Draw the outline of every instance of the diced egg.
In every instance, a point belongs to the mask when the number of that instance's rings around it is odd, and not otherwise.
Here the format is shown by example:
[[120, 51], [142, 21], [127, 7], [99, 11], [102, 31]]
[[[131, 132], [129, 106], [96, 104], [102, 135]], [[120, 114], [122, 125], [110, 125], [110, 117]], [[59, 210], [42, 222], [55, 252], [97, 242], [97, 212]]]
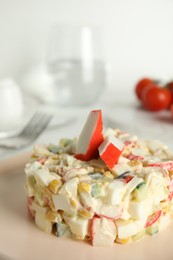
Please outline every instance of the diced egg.
[[35, 174], [33, 174], [36, 180], [39, 184], [47, 186], [54, 178], [55, 180], [55, 177], [48, 172], [50, 171], [46, 168], [42, 169], [38, 169], [38, 170], [33, 173]]
[[79, 180], [76, 176], [75, 178], [73, 178], [64, 183], [60, 190], [59, 189], [59, 194], [69, 195], [67, 196], [71, 197], [76, 197], [77, 195], [77, 189]]
[[114, 219], [120, 218], [123, 212], [123, 207], [120, 205], [112, 205], [99, 203], [99, 205], [97, 202], [96, 206], [97, 205], [95, 209], [95, 211], [97, 215], [105, 217], [105, 218]]
[[82, 203], [84, 206], [84, 207], [95, 208], [95, 201], [93, 197], [92, 197], [90, 193], [86, 192], [81, 192], [80, 195], [80, 199]]
[[117, 233], [115, 225], [113, 221], [105, 218], [94, 218], [92, 222], [91, 232], [92, 240], [92, 245], [95, 246], [112, 246], [116, 237]]
[[158, 149], [162, 149], [167, 147], [164, 145], [163, 144], [161, 141], [157, 140], [150, 140], [148, 141], [147, 142], [148, 146], [151, 151], [154, 152], [158, 150]]
[[46, 218], [45, 214], [41, 214], [40, 212], [36, 211], [35, 218], [35, 222], [38, 227], [43, 231], [47, 233], [51, 233], [52, 229], [52, 223]]
[[28, 196], [30, 197], [34, 196], [34, 190], [35, 180], [34, 176], [30, 173], [28, 172], [26, 175], [26, 191]]
[[69, 198], [62, 194], [57, 194], [59, 195], [52, 195], [52, 197], [56, 212], [58, 210], [63, 210], [63, 211], [68, 213], [70, 214], [74, 213], [74, 209], [71, 205]]
[[150, 197], [144, 200], [139, 202], [133, 201], [129, 201], [128, 212], [131, 216], [131, 218], [136, 219], [143, 219], [141, 218], [146, 217], [152, 213], [153, 208], [153, 204], [152, 197]]
[[127, 238], [136, 234], [141, 231], [144, 227], [146, 221], [147, 220], [143, 218], [142, 220], [133, 220], [135, 221], [131, 220], [127, 221], [121, 220], [116, 220], [116, 225], [118, 234], [118, 238], [123, 239]]
[[88, 227], [89, 221], [90, 220], [79, 217], [76, 217], [72, 218], [64, 216], [64, 218], [66, 222], [69, 226], [71, 231], [76, 237], [76, 238], [80, 239], [84, 239], [88, 232]]
[[125, 162], [123, 162], [116, 164], [110, 171], [112, 172], [114, 176], [118, 176], [127, 171], [131, 171], [131, 167]]
[[44, 215], [48, 212], [49, 208], [47, 207], [42, 207], [37, 204], [33, 201], [32, 204], [32, 209], [39, 213], [39, 214], [43, 214]]
[[107, 187], [106, 191], [105, 202], [108, 203], [112, 205], [116, 204], [120, 204], [125, 191], [125, 185], [122, 181], [118, 180], [115, 180], [111, 182]]

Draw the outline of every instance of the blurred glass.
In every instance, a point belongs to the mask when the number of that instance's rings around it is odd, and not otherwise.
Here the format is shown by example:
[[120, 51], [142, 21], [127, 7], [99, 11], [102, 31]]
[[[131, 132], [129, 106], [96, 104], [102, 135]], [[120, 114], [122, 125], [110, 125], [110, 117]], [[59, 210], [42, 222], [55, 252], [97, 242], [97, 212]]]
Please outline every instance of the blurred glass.
[[66, 24], [62, 25], [57, 24], [52, 27], [48, 41], [47, 56], [47, 64], [48, 70], [54, 81], [55, 94], [56, 98], [56, 103], [60, 105], [89, 105], [95, 103], [101, 95], [107, 84], [107, 71], [108, 65], [104, 59], [103, 36], [100, 28], [96, 27], [82, 26]]

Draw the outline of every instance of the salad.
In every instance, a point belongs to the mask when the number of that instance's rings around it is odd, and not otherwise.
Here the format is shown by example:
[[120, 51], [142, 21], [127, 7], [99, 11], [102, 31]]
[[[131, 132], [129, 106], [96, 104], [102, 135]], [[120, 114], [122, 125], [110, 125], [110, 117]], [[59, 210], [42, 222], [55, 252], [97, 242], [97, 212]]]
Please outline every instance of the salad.
[[119, 129], [103, 129], [102, 114], [100, 110], [91, 111], [83, 128], [78, 138], [70, 139], [61, 139], [57, 145], [53, 144], [44, 145], [39, 143], [33, 147], [32, 155], [30, 160], [26, 165], [25, 170], [26, 178], [25, 185], [28, 203], [28, 207], [29, 213], [39, 228], [47, 233], [51, 233], [58, 237], [84, 240], [95, 246], [111, 246], [115, 243], [119, 243], [124, 244], [132, 241], [136, 241], [147, 235], [153, 236], [167, 226], [171, 219], [173, 214], [173, 205], [172, 201], [173, 193], [173, 155], [164, 144], [157, 140], [143, 140], [124, 132]]

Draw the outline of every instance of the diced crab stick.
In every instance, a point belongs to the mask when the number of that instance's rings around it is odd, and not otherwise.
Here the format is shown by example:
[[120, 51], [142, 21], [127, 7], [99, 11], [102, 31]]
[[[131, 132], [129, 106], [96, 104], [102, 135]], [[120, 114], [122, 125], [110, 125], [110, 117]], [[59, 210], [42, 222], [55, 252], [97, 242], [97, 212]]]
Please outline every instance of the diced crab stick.
[[142, 156], [136, 155], [131, 153], [132, 154], [128, 154], [126, 157], [127, 159], [132, 160], [142, 160], [145, 158]]
[[159, 209], [158, 211], [153, 214], [154, 215], [149, 216], [145, 225], [145, 228], [152, 225], [153, 224], [159, 219], [162, 213], [161, 209], [160, 211]]
[[29, 197], [27, 198], [28, 202], [28, 210], [30, 216], [32, 216], [30, 217], [34, 219], [35, 217], [35, 212], [33, 208], [32, 207], [32, 203], [34, 199], [34, 197]]
[[95, 212], [97, 216], [104, 217], [108, 219], [110, 219], [114, 220], [118, 219], [122, 216], [123, 212], [123, 207], [122, 207], [115, 205], [106, 205], [102, 206], [99, 210], [95, 210], [97, 211]]
[[119, 139], [112, 135], [111, 135], [107, 137], [99, 147], [98, 150], [99, 150], [99, 154], [101, 158], [110, 169], [116, 164], [121, 154], [124, 147], [124, 145]]
[[132, 180], [134, 176], [128, 175], [126, 177], [122, 178], [122, 179], [124, 183], [128, 183]]
[[173, 118], [173, 104], [172, 103], [170, 108], [171, 110], [171, 114]]
[[148, 164], [147, 167], [151, 167], [149, 166], [154, 167], [160, 167], [164, 169], [165, 170], [173, 170], [173, 161], [168, 161], [167, 162], [163, 162]]
[[168, 196], [168, 201], [171, 201], [173, 197], [173, 191], [171, 191]]
[[126, 140], [125, 142], [124, 140], [124, 145], [127, 146], [129, 146], [134, 147], [136, 143], [137, 142], [133, 141]]
[[102, 120], [102, 114], [101, 110], [92, 110], [89, 115], [87, 120], [81, 133], [79, 137], [76, 149], [76, 153], [75, 157], [78, 159], [85, 161], [95, 158], [98, 156], [98, 147], [103, 141], [103, 136], [102, 129], [103, 131]]
[[171, 201], [173, 197], [173, 179], [171, 175], [170, 185], [169, 186], [169, 190], [168, 201]]

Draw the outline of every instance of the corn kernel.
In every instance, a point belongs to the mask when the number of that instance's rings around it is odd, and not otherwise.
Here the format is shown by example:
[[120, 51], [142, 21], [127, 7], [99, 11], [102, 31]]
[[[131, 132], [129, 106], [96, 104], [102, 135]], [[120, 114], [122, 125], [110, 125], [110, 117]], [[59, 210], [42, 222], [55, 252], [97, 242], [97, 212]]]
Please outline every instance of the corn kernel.
[[96, 167], [95, 169], [94, 167], [94, 173], [104, 173], [106, 171], [102, 168], [100, 168]]
[[130, 242], [131, 241], [131, 237], [126, 237], [128, 238], [121, 239], [117, 237], [116, 240], [117, 243], [121, 244], [125, 244]]
[[164, 207], [163, 206], [162, 211], [164, 213], [168, 213], [170, 210], [170, 205], [168, 205]]
[[113, 174], [109, 171], [105, 171], [103, 174], [103, 176], [109, 178], [114, 179], [114, 178]]
[[80, 182], [78, 185], [78, 191], [81, 192], [85, 192], [89, 193], [91, 190], [91, 185], [90, 187], [89, 183], [85, 182]]
[[173, 177], [173, 170], [169, 170], [169, 173], [170, 177]]
[[134, 170], [132, 171], [137, 171], [141, 169], [142, 169], [143, 166], [142, 165], [141, 161], [137, 160], [130, 160], [132, 161], [128, 162], [128, 165]]
[[138, 166], [141, 162], [138, 160], [130, 160], [132, 161], [128, 162], [128, 165], [132, 167]]
[[47, 219], [52, 222], [56, 222], [54, 223], [58, 222], [61, 222], [62, 220], [62, 219], [61, 215], [57, 212], [55, 212], [51, 210], [50, 209], [46, 215]]
[[76, 200], [75, 200], [72, 198], [68, 199], [70, 200], [70, 203], [73, 208], [76, 208], [77, 207], [77, 203]]
[[62, 185], [62, 182], [60, 180], [56, 179], [55, 179], [51, 181], [48, 186], [49, 190], [54, 194], [57, 194], [59, 190]]
[[83, 209], [81, 209], [78, 211], [78, 215], [83, 218], [90, 219], [91, 217], [92, 219], [93, 213]]
[[128, 147], [125, 146], [122, 151], [121, 155], [125, 157], [129, 154], [130, 151]]

